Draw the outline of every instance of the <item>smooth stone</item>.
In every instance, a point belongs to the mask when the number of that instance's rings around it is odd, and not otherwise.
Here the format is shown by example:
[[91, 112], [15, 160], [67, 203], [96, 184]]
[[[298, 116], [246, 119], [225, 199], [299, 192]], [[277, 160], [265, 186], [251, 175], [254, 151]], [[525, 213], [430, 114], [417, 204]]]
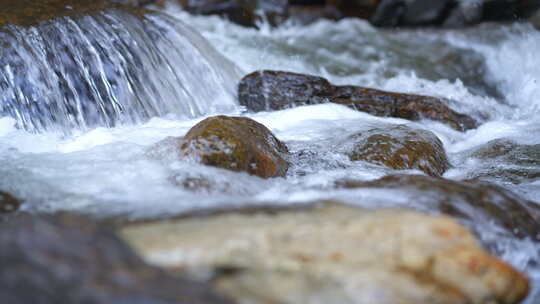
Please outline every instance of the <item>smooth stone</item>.
[[43, 304], [81, 303], [92, 304], [188, 304], [223, 304], [234, 303], [216, 294], [210, 285], [169, 275], [159, 268], [146, 264], [139, 256], [106, 225], [78, 216], [64, 214], [59, 215], [36, 216], [24, 214], [0, 223], [0, 298], [3, 304], [26, 304], [30, 303]]
[[468, 230], [447, 216], [432, 216], [417, 212], [402, 210], [367, 210], [334, 203], [328, 203], [313, 207], [287, 208], [283, 210], [264, 210], [248, 212], [232, 211], [162, 222], [137, 224], [123, 228], [121, 233], [126, 240], [151, 263], [171, 269], [182, 269], [196, 272], [206, 270], [214, 271], [218, 289], [242, 303], [343, 303], [414, 304], [429, 303], [462, 304], [517, 303], [528, 294], [528, 281], [524, 276], [482, 249]]
[[402, 125], [385, 128], [376, 128], [350, 136], [342, 145], [338, 147], [338, 150], [346, 150], [346, 153], [352, 161], [365, 161], [397, 170], [416, 169], [422, 171], [431, 176], [441, 176], [450, 166], [447, 156], [442, 143], [435, 134], [426, 130], [415, 129]]

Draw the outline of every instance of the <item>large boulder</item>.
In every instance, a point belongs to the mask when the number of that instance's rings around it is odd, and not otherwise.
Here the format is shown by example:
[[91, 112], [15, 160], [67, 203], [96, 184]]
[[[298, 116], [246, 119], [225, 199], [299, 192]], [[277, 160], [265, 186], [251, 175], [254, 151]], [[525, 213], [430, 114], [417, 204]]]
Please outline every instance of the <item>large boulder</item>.
[[209, 270], [214, 272], [218, 288], [241, 303], [334, 303], [355, 304], [374, 303], [383, 304], [484, 303], [517, 303], [526, 296], [528, 288], [527, 279], [508, 265], [485, 252], [465, 228], [446, 216], [431, 216], [416, 212], [401, 210], [366, 210], [333, 203], [314, 207], [300, 207], [296, 209], [275, 209], [220, 212], [209, 215], [164, 222], [138, 224], [124, 228], [121, 234], [150, 262], [163, 267], [196, 271]]
[[185, 158], [190, 158], [207, 165], [237, 171], [243, 171], [264, 178], [284, 176], [288, 169], [288, 163], [286, 159], [288, 152], [286, 145], [280, 141], [263, 125], [251, 119], [243, 117], [216, 116], [204, 120], [191, 128], [184, 138], [178, 140], [179, 153]]
[[460, 131], [471, 129], [477, 126], [476, 122], [469, 116], [455, 112], [447, 106], [443, 100], [432, 97], [418, 95], [387, 92], [368, 88], [353, 86], [334, 86], [325, 79], [320, 77], [279, 71], [257, 71], [246, 76], [242, 79], [238, 87], [239, 102], [251, 111], [262, 111], [277, 110], [302, 105], [331, 102], [345, 105], [354, 109], [372, 114], [377, 116], [402, 118], [412, 120], [428, 119], [440, 122]]
[[108, 227], [81, 217], [68, 215], [46, 216], [21, 215], [0, 224], [0, 299], [7, 304], [70, 304], [75, 303], [98, 304], [205, 304], [232, 303], [214, 294], [209, 285], [167, 275], [162, 270], [146, 264], [120, 239]]
[[0, 214], [5, 213], [10, 213], [14, 212], [18, 210], [21, 204], [19, 200], [18, 200], [10, 194], [5, 192], [0, 191]]
[[365, 161], [398, 170], [415, 169], [422, 171], [431, 176], [440, 176], [449, 168], [449, 163], [442, 142], [438, 139], [436, 135], [429, 131], [417, 129], [413, 129], [402, 125], [385, 128], [376, 128], [350, 136], [338, 149], [344, 151], [354, 161]]
[[[414, 197], [414, 202], [406, 206], [434, 211], [461, 219], [475, 227], [475, 222], [495, 225], [500, 232], [504, 230], [506, 235], [518, 238], [527, 238], [540, 242], [540, 207], [536, 204], [523, 199], [511, 192], [493, 184], [473, 180], [461, 182], [419, 175], [390, 175], [377, 180], [368, 182], [344, 180], [337, 183], [339, 187], [351, 189], [364, 189], [369, 192], [375, 189], [389, 191], [396, 197]], [[498, 244], [489, 244], [496, 247]]]

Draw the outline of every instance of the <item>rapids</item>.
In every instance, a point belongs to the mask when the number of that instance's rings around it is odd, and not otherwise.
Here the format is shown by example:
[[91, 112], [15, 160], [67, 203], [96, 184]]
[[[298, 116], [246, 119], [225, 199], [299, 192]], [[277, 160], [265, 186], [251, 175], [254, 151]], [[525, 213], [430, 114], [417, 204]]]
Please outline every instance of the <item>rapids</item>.
[[[417, 195], [365, 190], [336, 190], [331, 187], [338, 179], [372, 180], [393, 172], [377, 166], [350, 161], [332, 148], [350, 134], [376, 126], [404, 124], [432, 131], [442, 140], [453, 167], [443, 176], [457, 181], [481, 176], [531, 200], [540, 203], [540, 179], [533, 174], [510, 179], [499, 173], [491, 174], [497, 167], [527, 172], [540, 172], [540, 157], [530, 157], [523, 162], [505, 158], [483, 159], [477, 151], [493, 140], [504, 139], [523, 145], [540, 145], [540, 55], [540, 32], [528, 24], [500, 25], [487, 24], [464, 30], [379, 30], [360, 20], [320, 21], [308, 26], [287, 25], [273, 29], [263, 23], [260, 29], [243, 28], [216, 17], [194, 17], [170, 6], [168, 16], [156, 13], [140, 20], [118, 12], [110, 12], [78, 19], [67, 18], [36, 27], [24, 28], [9, 26], [0, 30], [0, 98], [4, 115], [0, 120], [0, 187], [25, 201], [23, 209], [31, 212], [76, 211], [100, 217], [121, 217], [133, 219], [165, 217], [200, 208], [270, 203], [287, 204], [334, 198], [368, 207], [404, 206], [423, 209]], [[470, 115], [482, 123], [479, 128], [462, 133], [436, 122], [374, 117], [336, 104], [326, 104], [255, 114], [246, 113], [236, 100], [234, 91], [240, 76], [258, 69], [273, 69], [320, 75], [337, 84], [359, 85], [394, 91], [416, 93], [449, 99], [452, 109]], [[165, 151], [150, 151], [151, 145], [169, 136], [181, 136], [203, 118], [218, 114], [248, 116], [267, 126], [290, 147], [292, 165], [287, 177], [265, 180], [253, 176], [171, 159]], [[498, 255], [532, 277], [535, 290], [526, 303], [531, 304], [540, 302], [540, 244], [528, 239], [518, 240], [498, 235], [486, 220], [472, 223], [485, 243], [497, 243]], [[210, 189], [194, 192], [179, 181], [204, 176], [211, 184]], [[58, 55], [65, 48], [70, 56]], [[523, 160], [530, 153], [514, 157]], [[133, 38], [137, 43], [127, 44]]]

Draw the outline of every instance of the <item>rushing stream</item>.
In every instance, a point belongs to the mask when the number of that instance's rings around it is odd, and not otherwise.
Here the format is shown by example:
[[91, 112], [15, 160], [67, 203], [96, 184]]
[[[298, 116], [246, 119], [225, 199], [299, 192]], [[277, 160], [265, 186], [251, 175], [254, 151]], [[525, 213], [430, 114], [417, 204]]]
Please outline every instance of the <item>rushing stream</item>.
[[[433, 131], [442, 141], [453, 166], [443, 177], [458, 180], [479, 177], [503, 186], [532, 201], [540, 202], [540, 58], [540, 32], [527, 24], [505, 25], [485, 25], [463, 30], [379, 30], [360, 20], [320, 21], [308, 26], [287, 25], [273, 30], [263, 24], [261, 29], [244, 28], [215, 17], [194, 17], [170, 7], [170, 16], [150, 15], [141, 20], [114, 11], [78, 19], [66, 18], [36, 27], [24, 28], [10, 26], [0, 29], [0, 100], [5, 116], [0, 119], [0, 187], [25, 200], [24, 210], [33, 211], [71, 210], [107, 217], [121, 216], [135, 219], [168, 216], [198, 208], [268, 203], [286, 204], [333, 198], [368, 207], [404, 206], [425, 209], [418, 193], [397, 193], [362, 189], [342, 190], [332, 189], [334, 182], [341, 179], [372, 180], [393, 172], [389, 169], [350, 160], [333, 148], [350, 135], [369, 128], [403, 124]], [[452, 109], [472, 116], [482, 123], [479, 128], [465, 132], [458, 132], [440, 123], [376, 117], [334, 104], [324, 104], [256, 114], [245, 113], [235, 98], [236, 86], [242, 75], [260, 69], [285, 70], [322, 76], [334, 83], [366, 86], [392, 91], [416, 93], [449, 99]], [[198, 120], [217, 114], [249, 116], [270, 128], [290, 149], [292, 166], [286, 178], [264, 180], [253, 176], [171, 159], [165, 151], [150, 150], [153, 144], [169, 136], [183, 136]], [[497, 254], [530, 276], [537, 290], [540, 283], [540, 244], [528, 239], [515, 239], [498, 235], [487, 221], [473, 222], [483, 241], [497, 243]], [[484, 158], [481, 152], [494, 144], [523, 146], [508, 157]], [[202, 190], [194, 190], [182, 181], [203, 177], [212, 185]], [[538, 303], [540, 297], [536, 291], [526, 303]]]

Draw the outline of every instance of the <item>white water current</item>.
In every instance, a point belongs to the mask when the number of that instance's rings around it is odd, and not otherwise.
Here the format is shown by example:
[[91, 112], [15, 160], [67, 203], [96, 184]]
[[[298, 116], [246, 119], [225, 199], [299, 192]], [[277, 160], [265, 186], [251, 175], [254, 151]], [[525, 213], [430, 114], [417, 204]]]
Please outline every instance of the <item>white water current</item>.
[[[36, 134], [17, 127], [17, 120], [8, 116], [0, 118], [0, 187], [25, 201], [23, 209], [35, 212], [66, 210], [90, 213], [101, 217], [120, 216], [134, 219], [169, 216], [193, 209], [222, 206], [301, 203], [321, 199], [336, 199], [369, 207], [405, 206], [423, 209], [417, 193], [400, 193], [369, 190], [337, 190], [330, 187], [339, 179], [373, 180], [390, 173], [403, 173], [364, 163], [351, 161], [333, 148], [337, 142], [358, 131], [393, 124], [404, 124], [432, 131], [442, 140], [453, 167], [443, 177], [456, 180], [480, 177], [509, 189], [527, 199], [540, 204], [540, 32], [528, 24], [500, 25], [488, 24], [466, 30], [379, 30], [360, 20], [320, 21], [308, 26], [287, 25], [274, 29], [264, 25], [260, 29], [244, 28], [216, 17], [193, 17], [171, 6], [167, 13], [192, 27], [195, 32], [174, 23], [174, 19], [157, 15], [148, 17], [152, 29], [178, 27], [162, 35], [160, 49], [171, 53], [169, 68], [160, 69], [159, 64], [147, 62], [145, 74], [122, 69], [115, 79], [129, 79], [141, 85], [150, 82], [160, 86], [154, 90], [167, 108], [151, 105], [151, 120], [125, 120], [118, 124], [85, 125], [86, 119], [59, 124], [83, 127], [71, 129], [69, 134], [57, 128]], [[334, 104], [306, 106], [274, 112], [246, 113], [229, 90], [235, 87], [242, 75], [261, 69], [273, 69], [320, 75], [339, 85], [358, 85], [393, 91], [423, 94], [449, 99], [452, 109], [472, 116], [482, 124], [476, 129], [460, 133], [440, 123], [429, 121], [410, 122], [402, 119], [376, 117]], [[248, 116], [267, 126], [290, 147], [292, 166], [286, 178], [265, 179], [177, 160], [164, 154], [154, 155], [149, 152], [152, 145], [170, 136], [182, 136], [200, 120], [218, 114]], [[501, 238], [488, 222], [475, 224], [486, 242], [496, 242], [498, 255], [532, 277], [536, 290], [526, 303], [539, 303], [540, 270], [531, 265], [540, 263], [540, 244], [528, 239]], [[481, 158], [474, 153], [492, 141], [505, 139], [533, 148], [507, 158]], [[182, 181], [201, 177], [212, 185], [209, 189], [193, 190]], [[78, 20], [77, 28], [96, 27], [95, 19]], [[205, 40], [234, 64], [222, 63]], [[112, 59], [122, 60], [112, 46], [103, 46]], [[155, 93], [145, 91], [143, 95], [131, 97], [144, 101]], [[46, 91], [57, 92], [46, 85], [33, 87]], [[32, 66], [39, 75], [43, 62]], [[133, 94], [126, 83], [123, 94]], [[95, 78], [96, 83], [108, 84], [107, 80]], [[176, 86], [183, 86], [172, 91], [166, 86]], [[122, 26], [144, 27], [140, 23]], [[208, 65], [195, 65], [190, 62], [204, 62]], [[39, 29], [29, 30], [39, 37]], [[163, 76], [159, 82], [149, 79]], [[40, 124], [29, 129], [42, 129]], [[103, 18], [119, 17], [113, 14]]]

